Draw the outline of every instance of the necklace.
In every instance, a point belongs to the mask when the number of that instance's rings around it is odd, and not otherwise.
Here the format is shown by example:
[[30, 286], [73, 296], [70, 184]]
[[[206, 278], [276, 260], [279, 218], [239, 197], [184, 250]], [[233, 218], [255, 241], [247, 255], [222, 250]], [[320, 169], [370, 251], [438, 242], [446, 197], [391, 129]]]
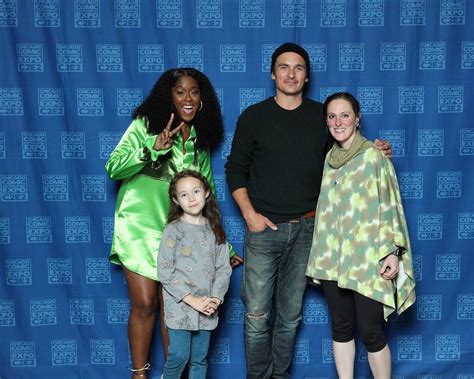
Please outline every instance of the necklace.
[[342, 168], [333, 169], [334, 171], [333, 178], [331, 178], [334, 187], [341, 183], [344, 177], [343, 168], [341, 167]]

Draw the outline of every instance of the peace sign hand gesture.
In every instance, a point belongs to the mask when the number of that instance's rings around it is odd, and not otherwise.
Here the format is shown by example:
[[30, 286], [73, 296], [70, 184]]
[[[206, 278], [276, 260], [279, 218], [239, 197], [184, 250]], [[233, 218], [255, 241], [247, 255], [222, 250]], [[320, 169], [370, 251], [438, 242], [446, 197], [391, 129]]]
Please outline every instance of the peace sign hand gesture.
[[171, 126], [173, 122], [174, 118], [174, 114], [172, 113], [168, 122], [165, 128], [162, 132], [157, 135], [153, 148], [155, 150], [162, 150], [167, 149], [172, 146], [174, 136], [184, 127], [184, 122], [181, 122], [175, 129], [171, 130]]

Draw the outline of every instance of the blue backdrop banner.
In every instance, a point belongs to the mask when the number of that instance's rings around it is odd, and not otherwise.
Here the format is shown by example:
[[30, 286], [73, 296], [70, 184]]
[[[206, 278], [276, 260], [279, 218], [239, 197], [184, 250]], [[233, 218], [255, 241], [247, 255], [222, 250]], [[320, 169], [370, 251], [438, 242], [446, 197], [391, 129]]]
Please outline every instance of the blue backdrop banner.
[[[307, 96], [322, 101], [334, 91], [349, 90], [361, 100], [364, 132], [370, 139], [381, 138], [391, 142], [413, 246], [418, 300], [403, 316], [390, 318], [387, 331], [393, 359], [393, 378], [474, 379], [474, 251], [474, 130], [472, 112], [474, 105], [474, 2], [470, 0], [0, 0], [0, 342], [0, 378], [129, 378], [130, 355], [127, 339], [127, 320], [130, 309], [127, 288], [121, 269], [107, 262], [113, 230], [113, 213], [118, 184], [106, 178], [104, 163], [129, 124], [134, 108], [141, 103], [164, 70], [188, 65], [206, 73], [216, 88], [224, 115], [226, 139], [212, 155], [218, 197], [228, 238], [241, 253], [245, 226], [227, 188], [223, 168], [230, 148], [237, 117], [246, 107], [275, 94], [269, 71], [272, 51], [284, 41], [300, 42], [310, 54], [311, 76]], [[327, 305], [319, 289], [308, 288], [293, 361], [292, 378], [336, 378]], [[239, 289], [241, 270], [235, 269], [218, 328], [213, 335], [209, 358], [209, 378], [244, 379], [243, 310]], [[156, 327], [152, 357], [151, 377], [159, 379], [163, 365], [160, 335]], [[355, 372], [358, 378], [370, 378], [366, 352], [359, 341]]]

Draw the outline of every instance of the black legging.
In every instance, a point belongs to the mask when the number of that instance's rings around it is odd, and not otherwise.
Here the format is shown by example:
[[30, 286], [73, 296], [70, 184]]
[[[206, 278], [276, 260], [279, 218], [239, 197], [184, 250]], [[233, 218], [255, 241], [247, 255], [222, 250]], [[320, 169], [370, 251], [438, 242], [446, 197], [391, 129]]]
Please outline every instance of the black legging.
[[382, 327], [383, 313], [383, 305], [375, 300], [366, 297], [352, 290], [339, 288], [336, 281], [322, 281], [324, 291], [327, 301], [332, 320], [332, 325], [333, 341], [342, 343], [351, 341], [354, 337], [353, 329], [355, 321], [361, 337], [367, 351], [373, 353], [380, 351], [387, 345]]

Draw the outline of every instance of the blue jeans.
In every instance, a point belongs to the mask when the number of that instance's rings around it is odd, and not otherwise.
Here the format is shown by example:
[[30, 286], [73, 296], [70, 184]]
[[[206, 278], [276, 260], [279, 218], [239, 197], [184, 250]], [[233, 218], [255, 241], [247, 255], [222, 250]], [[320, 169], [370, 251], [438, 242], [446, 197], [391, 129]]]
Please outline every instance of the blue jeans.
[[307, 283], [305, 273], [313, 236], [314, 217], [295, 223], [290, 222], [277, 224], [277, 232], [267, 227], [263, 232], [257, 233], [247, 231], [245, 238], [245, 260], [241, 292], [246, 311], [244, 325], [245, 346], [247, 365], [247, 379], [289, 378], [289, 370], [292, 360], [297, 330], [301, 317], [303, 298]]
[[179, 379], [189, 359], [189, 379], [205, 379], [207, 370], [207, 357], [209, 346], [211, 331], [203, 330], [195, 331], [181, 330], [168, 328], [170, 341], [168, 358], [165, 364], [162, 379]]

